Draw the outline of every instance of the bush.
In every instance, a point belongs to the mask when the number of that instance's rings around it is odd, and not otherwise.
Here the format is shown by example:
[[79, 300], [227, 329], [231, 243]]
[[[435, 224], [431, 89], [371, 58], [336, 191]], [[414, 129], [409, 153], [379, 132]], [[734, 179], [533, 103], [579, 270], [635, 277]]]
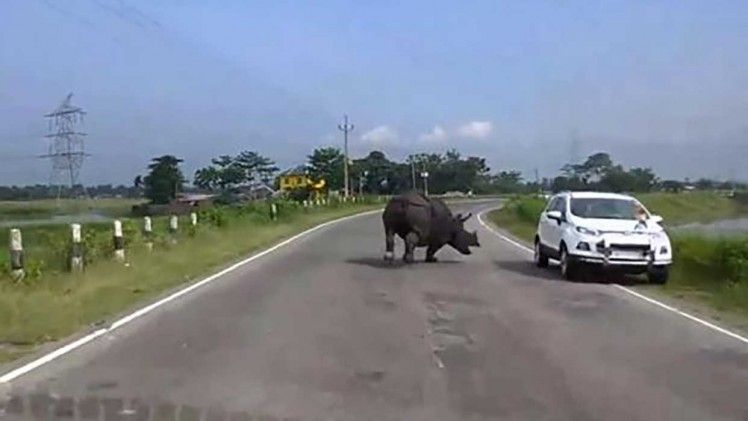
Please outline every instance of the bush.
[[720, 241], [715, 249], [717, 264], [722, 267], [728, 280], [734, 283], [748, 282], [748, 239], [726, 239]]
[[221, 227], [227, 224], [227, 212], [225, 208], [221, 207], [213, 207], [199, 213], [198, 217], [200, 221], [217, 227]]
[[698, 279], [709, 282], [722, 284], [727, 283], [748, 283], [748, 239], [740, 238], [713, 238], [688, 235], [690, 236], [673, 236], [672, 240], [675, 254], [675, 263], [690, 280]]
[[515, 212], [520, 219], [531, 223], [536, 224], [546, 205], [546, 201], [542, 199], [533, 197], [524, 197], [517, 200], [515, 207]]

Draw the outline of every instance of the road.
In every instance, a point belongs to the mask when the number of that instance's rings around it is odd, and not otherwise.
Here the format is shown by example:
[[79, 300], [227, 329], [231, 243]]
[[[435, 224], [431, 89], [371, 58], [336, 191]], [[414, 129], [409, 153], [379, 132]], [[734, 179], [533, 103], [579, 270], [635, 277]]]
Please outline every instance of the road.
[[[111, 397], [113, 402], [149, 405], [154, 413], [169, 413], [167, 402], [185, 406], [183, 420], [196, 411], [214, 415], [229, 411], [261, 419], [339, 420], [669, 420], [748, 420], [748, 345], [604, 284], [564, 282], [553, 270], [534, 269], [526, 252], [494, 236], [472, 217], [467, 227], [478, 230], [482, 246], [472, 256], [461, 256], [450, 250], [440, 251], [440, 263], [388, 266], [381, 260], [384, 239], [379, 215], [369, 215], [328, 226], [261, 258], [90, 343], [11, 382], [14, 393], [42, 392], [65, 397]], [[483, 203], [457, 206], [475, 213], [493, 204]]]

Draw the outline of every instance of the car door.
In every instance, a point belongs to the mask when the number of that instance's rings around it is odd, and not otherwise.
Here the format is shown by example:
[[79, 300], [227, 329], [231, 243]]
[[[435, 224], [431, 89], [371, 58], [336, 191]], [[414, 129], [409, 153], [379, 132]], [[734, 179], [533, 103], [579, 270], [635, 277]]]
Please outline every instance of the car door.
[[541, 214], [538, 227], [538, 235], [539, 235], [541, 244], [547, 247], [552, 247], [553, 243], [552, 238], [554, 235], [554, 226], [556, 221], [547, 217], [547, 212], [554, 209], [560, 199], [557, 195], [550, 199], [546, 208]]
[[564, 227], [566, 214], [566, 196], [558, 196], [549, 210], [559, 211], [565, 220], [560, 220], [547, 218], [547, 233], [545, 239], [546, 245], [557, 253], [559, 250], [559, 244], [560, 244]]

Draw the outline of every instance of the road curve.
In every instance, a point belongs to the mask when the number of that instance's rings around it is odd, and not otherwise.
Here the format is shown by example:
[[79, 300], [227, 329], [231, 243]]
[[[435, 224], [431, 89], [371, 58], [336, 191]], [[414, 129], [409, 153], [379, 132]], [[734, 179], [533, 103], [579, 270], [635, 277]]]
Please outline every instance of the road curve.
[[[748, 347], [738, 341], [659, 308], [605, 284], [562, 282], [554, 271], [533, 268], [525, 252], [496, 237], [473, 219], [467, 224], [478, 231], [482, 247], [469, 257], [444, 249], [439, 263], [389, 266], [381, 260], [384, 240], [379, 215], [369, 215], [330, 225], [226, 275], [220, 279], [11, 382], [13, 395], [40, 393], [77, 398], [93, 396], [162, 405], [167, 402], [215, 411], [238, 411], [249, 417], [308, 420], [670, 420], [748, 420]], [[482, 203], [454, 206], [475, 213], [495, 204]]]

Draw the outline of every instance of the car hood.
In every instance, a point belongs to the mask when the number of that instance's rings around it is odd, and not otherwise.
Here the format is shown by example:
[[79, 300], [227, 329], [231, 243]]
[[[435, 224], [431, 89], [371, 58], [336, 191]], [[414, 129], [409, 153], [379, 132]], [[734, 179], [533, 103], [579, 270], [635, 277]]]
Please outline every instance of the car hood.
[[651, 221], [646, 221], [642, 223], [637, 220], [603, 219], [587, 219], [577, 218], [575, 222], [577, 226], [582, 226], [586, 228], [597, 230], [601, 232], [622, 233], [631, 233], [642, 232], [649, 233], [662, 232], [663, 228], [658, 224]]

